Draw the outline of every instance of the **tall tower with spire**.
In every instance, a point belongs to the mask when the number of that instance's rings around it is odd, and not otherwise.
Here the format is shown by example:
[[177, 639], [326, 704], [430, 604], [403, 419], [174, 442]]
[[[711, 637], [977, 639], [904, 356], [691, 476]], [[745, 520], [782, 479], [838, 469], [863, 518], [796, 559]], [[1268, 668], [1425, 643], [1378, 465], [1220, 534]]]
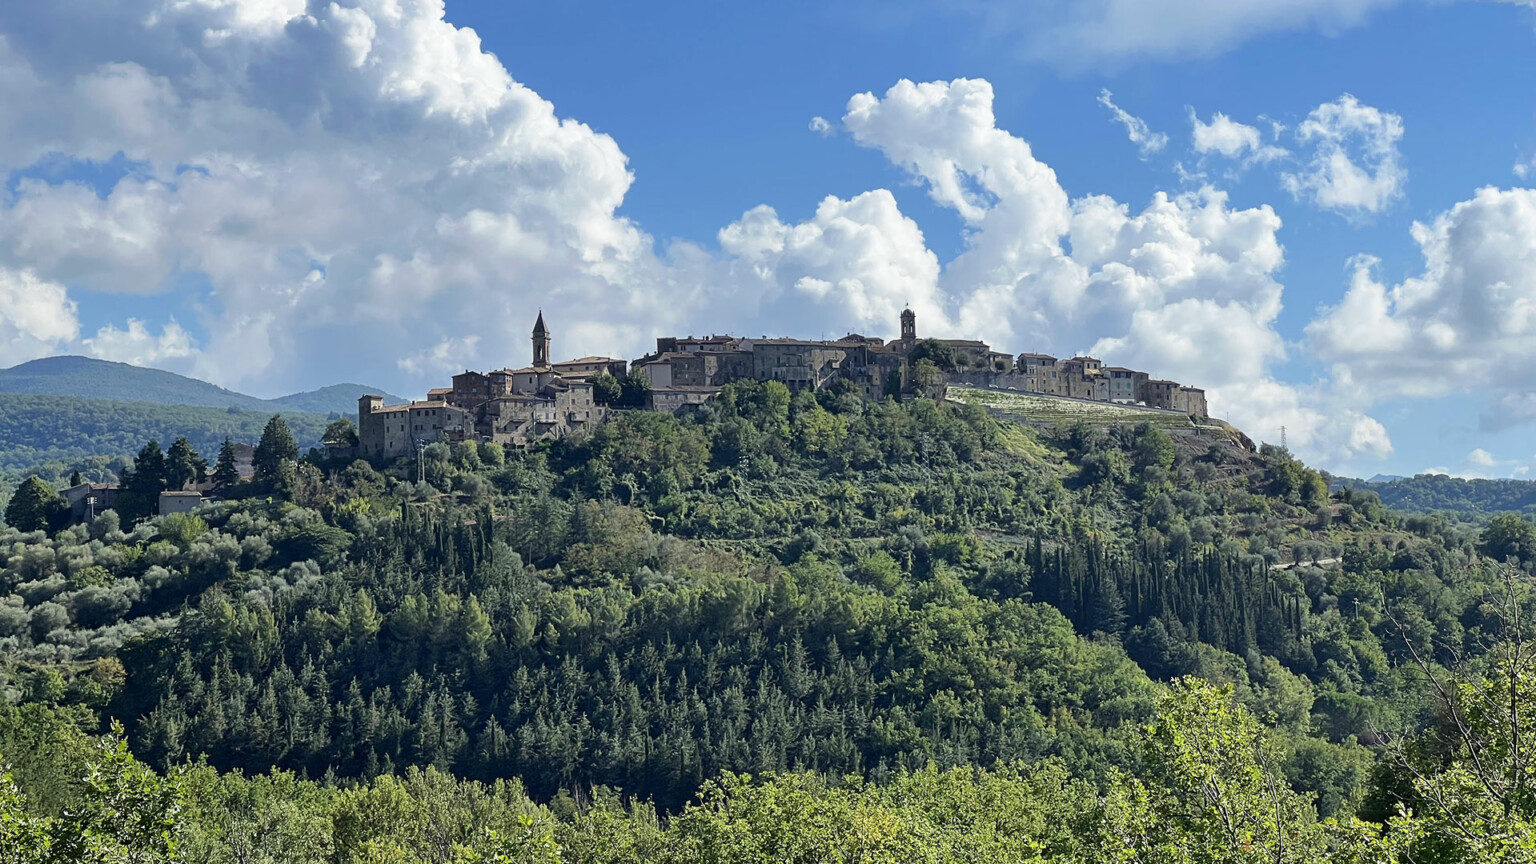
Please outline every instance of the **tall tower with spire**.
[[551, 336], [546, 326], [540, 310], [532, 332], [533, 354], [532, 366], [537, 367], [548, 367], [550, 362]]

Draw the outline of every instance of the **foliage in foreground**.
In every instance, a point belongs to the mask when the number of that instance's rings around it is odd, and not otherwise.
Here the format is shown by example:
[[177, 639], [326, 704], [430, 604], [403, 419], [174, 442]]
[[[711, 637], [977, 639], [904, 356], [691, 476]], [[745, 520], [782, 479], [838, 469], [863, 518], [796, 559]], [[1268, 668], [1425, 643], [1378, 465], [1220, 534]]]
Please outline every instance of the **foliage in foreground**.
[[[707, 784], [696, 801], [671, 819], [598, 788], [580, 801], [563, 795], [547, 807], [533, 802], [516, 782], [463, 782], [428, 767], [352, 785], [316, 783], [283, 771], [249, 777], [186, 764], [161, 777], [134, 761], [119, 736], [87, 737], [63, 714], [36, 706], [0, 713], [0, 746], [44, 742], [0, 783], [0, 858], [12, 864], [71, 862], [282, 862], [288, 864], [403, 862], [569, 864], [851, 862], [1140, 862], [1144, 864], [1301, 864], [1305, 862], [1528, 862], [1536, 859], [1536, 783], [1528, 773], [1509, 776], [1520, 755], [1498, 747], [1504, 717], [1468, 712], [1469, 731], [1489, 745], [1480, 753], [1453, 753], [1440, 771], [1416, 779], [1418, 813], [1405, 804], [1384, 826], [1361, 822], [1351, 816], [1318, 819], [1309, 797], [1289, 790], [1279, 774], [1281, 752], [1268, 731], [1223, 688], [1187, 679], [1164, 690], [1155, 719], [1136, 741], [1147, 768], [1136, 776], [1115, 772], [1098, 784], [1072, 777], [1060, 762], [902, 772], [879, 785], [856, 778], [834, 781], [803, 773], [757, 778], [727, 774]], [[1511, 781], [1501, 798], [1467, 780], [1473, 770], [1504, 771]], [[1536, 678], [1526, 668], [1504, 678], [1528, 697], [1536, 694]], [[1461, 685], [1473, 689], [1502, 687], [1498, 674]]]

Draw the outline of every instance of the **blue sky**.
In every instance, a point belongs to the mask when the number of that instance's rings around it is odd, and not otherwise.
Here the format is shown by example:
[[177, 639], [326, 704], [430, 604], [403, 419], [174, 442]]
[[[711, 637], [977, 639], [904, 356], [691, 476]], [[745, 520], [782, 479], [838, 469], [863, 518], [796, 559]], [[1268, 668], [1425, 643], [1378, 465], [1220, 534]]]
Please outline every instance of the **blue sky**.
[[[835, 334], [853, 329], [890, 335], [896, 309], [910, 301], [928, 332], [982, 336], [1009, 350], [1086, 351], [1212, 390], [1216, 410], [1267, 441], [1287, 425], [1293, 449], [1319, 466], [1359, 475], [1437, 470], [1476, 476], [1526, 476], [1536, 464], [1536, 386], [1524, 374], [1536, 354], [1536, 156], [1536, 14], [1528, 3], [1347, 0], [988, 2], [662, 4], [253, 0], [63, 2], [0, 10], [0, 78], [13, 96], [0, 111], [0, 365], [67, 351], [157, 365], [267, 396], [349, 379], [419, 393], [458, 369], [522, 364], [533, 311], [546, 309], [561, 353], [635, 355], [662, 332]], [[1145, 124], [1140, 146], [1124, 124]]]

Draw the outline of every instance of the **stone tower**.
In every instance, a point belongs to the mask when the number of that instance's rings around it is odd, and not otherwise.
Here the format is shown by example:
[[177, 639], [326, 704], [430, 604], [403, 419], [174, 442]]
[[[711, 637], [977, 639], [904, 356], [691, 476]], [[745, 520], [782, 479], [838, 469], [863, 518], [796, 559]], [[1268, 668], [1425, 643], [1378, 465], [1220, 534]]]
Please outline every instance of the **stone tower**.
[[548, 367], [550, 362], [551, 337], [540, 311], [532, 332], [533, 354], [532, 367]]
[[901, 341], [909, 346], [915, 343], [916, 339], [915, 314], [908, 308], [903, 310], [900, 316], [901, 337]]

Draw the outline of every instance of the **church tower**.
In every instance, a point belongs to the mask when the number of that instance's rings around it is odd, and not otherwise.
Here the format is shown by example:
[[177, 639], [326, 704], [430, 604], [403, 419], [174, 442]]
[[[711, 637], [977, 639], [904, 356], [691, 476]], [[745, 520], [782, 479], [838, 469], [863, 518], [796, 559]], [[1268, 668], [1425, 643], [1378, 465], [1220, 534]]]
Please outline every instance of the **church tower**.
[[915, 343], [916, 339], [915, 314], [908, 308], [903, 310], [900, 316], [901, 337], [901, 341], [906, 344], [909, 348]]
[[550, 359], [551, 337], [540, 310], [532, 332], [533, 354], [532, 367], [546, 367], [550, 365]]

